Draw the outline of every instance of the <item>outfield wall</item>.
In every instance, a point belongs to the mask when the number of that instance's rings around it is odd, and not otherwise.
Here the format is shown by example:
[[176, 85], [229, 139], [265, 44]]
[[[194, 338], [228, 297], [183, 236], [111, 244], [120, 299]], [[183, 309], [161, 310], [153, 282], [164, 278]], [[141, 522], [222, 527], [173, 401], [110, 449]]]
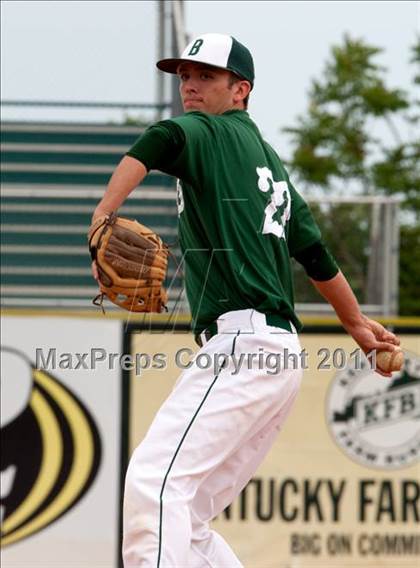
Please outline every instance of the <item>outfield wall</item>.
[[[169, 393], [183, 365], [191, 362], [196, 346], [184, 320], [171, 327], [161, 318], [154, 318], [150, 325], [138, 317], [128, 323], [117, 318], [29, 314], [7, 313], [2, 320], [2, 550], [2, 562], [4, 567], [52, 566], [81, 567], [97, 565], [111, 567], [119, 565], [121, 489], [128, 456], [143, 437], [159, 405]], [[292, 414], [267, 458], [239, 498], [214, 522], [247, 567], [257, 568], [407, 567], [417, 567], [420, 560], [419, 518], [420, 376], [420, 322], [416, 320], [393, 321], [407, 356], [405, 370], [389, 379], [380, 378], [358, 361], [355, 343], [332, 322], [313, 322], [300, 337], [307, 363], [301, 391]]]

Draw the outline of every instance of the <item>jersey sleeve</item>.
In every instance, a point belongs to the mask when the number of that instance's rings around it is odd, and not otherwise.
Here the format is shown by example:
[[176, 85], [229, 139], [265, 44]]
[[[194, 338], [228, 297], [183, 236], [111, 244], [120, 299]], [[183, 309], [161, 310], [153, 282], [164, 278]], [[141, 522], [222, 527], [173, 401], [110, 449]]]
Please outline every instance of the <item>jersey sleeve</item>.
[[316, 281], [327, 281], [336, 276], [339, 271], [336, 261], [326, 246], [322, 241], [318, 241], [310, 246], [295, 254], [295, 258], [304, 268], [309, 277]]
[[161, 121], [150, 127], [141, 135], [126, 154], [142, 162], [149, 172], [152, 168], [164, 171], [168, 170], [181, 153], [185, 145], [185, 135], [183, 129], [171, 120]]
[[289, 181], [290, 192], [292, 201], [292, 206], [288, 238], [288, 247], [290, 256], [295, 258], [298, 253], [321, 240], [321, 232], [307, 204], [300, 194], [295, 189]]
[[289, 181], [289, 185], [292, 199], [292, 209], [288, 239], [289, 254], [303, 266], [308, 276], [317, 281], [324, 281], [329, 280], [335, 276], [339, 270], [338, 265], [328, 249], [323, 242], [320, 230], [306, 202]]

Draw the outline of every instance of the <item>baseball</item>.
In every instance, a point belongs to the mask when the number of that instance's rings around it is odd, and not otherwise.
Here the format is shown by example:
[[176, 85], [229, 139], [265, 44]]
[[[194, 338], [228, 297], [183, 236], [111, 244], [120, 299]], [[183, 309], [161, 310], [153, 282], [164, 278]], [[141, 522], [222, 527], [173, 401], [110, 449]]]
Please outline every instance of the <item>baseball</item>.
[[379, 369], [385, 372], [393, 372], [398, 371], [402, 368], [404, 361], [404, 355], [402, 349], [396, 349], [393, 351], [378, 351], [376, 358], [376, 364]]

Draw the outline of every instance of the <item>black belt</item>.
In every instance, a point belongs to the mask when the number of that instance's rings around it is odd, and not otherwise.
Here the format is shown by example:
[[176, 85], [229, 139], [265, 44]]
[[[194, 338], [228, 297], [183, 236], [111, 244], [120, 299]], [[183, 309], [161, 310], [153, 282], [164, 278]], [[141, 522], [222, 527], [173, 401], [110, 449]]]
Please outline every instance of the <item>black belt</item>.
[[[278, 314], [274, 314], [265, 314], [266, 321], [267, 325], [280, 328], [286, 330], [287, 332], [294, 333], [294, 329], [293, 329], [289, 320]], [[202, 341], [201, 336], [203, 332], [207, 343], [214, 335], [218, 334], [217, 320], [210, 324], [202, 333], [195, 335], [195, 341], [201, 348], [203, 345]], [[245, 331], [242, 333], [251, 333]]]

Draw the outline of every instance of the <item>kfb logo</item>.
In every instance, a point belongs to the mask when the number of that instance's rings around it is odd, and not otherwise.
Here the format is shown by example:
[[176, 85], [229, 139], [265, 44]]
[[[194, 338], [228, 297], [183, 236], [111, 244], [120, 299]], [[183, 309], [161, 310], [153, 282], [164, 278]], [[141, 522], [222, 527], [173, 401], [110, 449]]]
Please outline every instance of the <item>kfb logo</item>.
[[372, 371], [368, 362], [357, 368], [353, 359], [344, 370], [337, 373], [332, 381], [326, 401], [327, 422], [331, 433], [335, 441], [348, 457], [363, 465], [375, 468], [393, 469], [413, 465], [420, 458], [420, 359], [417, 355], [404, 351], [405, 361], [404, 368], [390, 378], [385, 378]]

